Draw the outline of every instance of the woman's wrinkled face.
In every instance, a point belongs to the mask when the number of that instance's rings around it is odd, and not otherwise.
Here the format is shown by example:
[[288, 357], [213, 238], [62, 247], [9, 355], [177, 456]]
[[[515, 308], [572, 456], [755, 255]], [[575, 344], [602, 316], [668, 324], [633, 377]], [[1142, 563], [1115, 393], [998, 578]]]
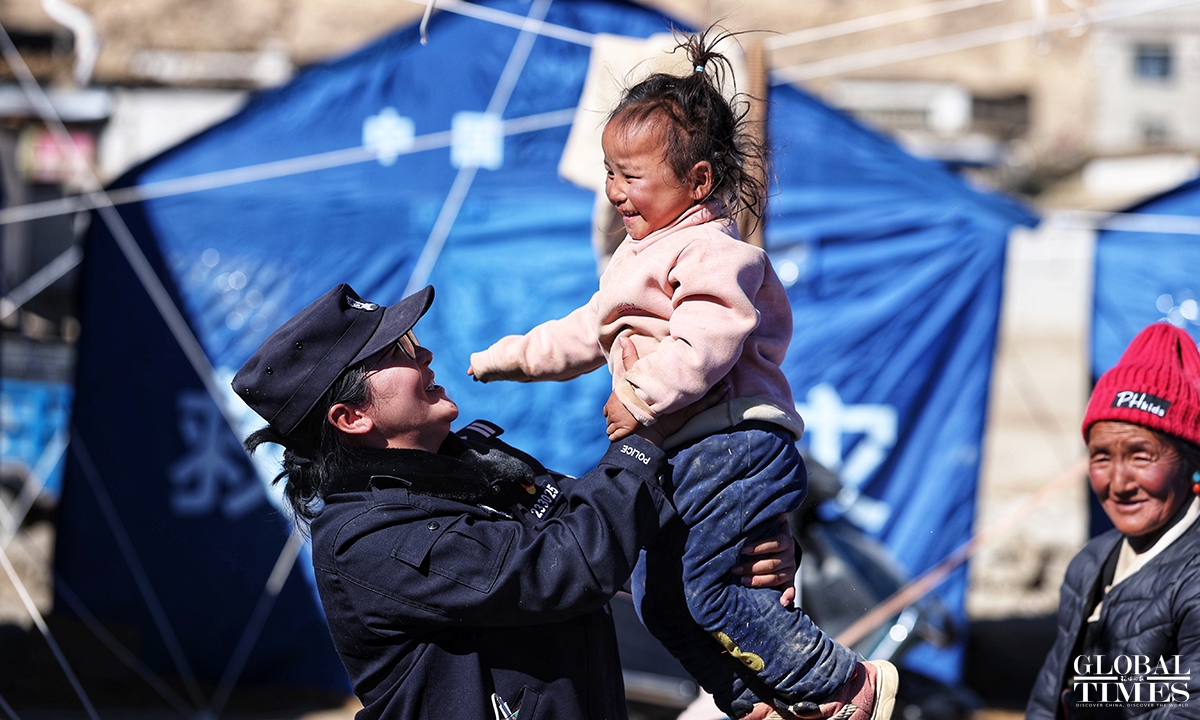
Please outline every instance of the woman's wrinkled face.
[[1090, 484], [1106, 513], [1120, 532], [1129, 537], [1152, 542], [1166, 530], [1171, 520], [1192, 497], [1190, 473], [1186, 463], [1174, 446], [1164, 437], [1144, 427], [1125, 422], [1101, 421], [1091, 427], [1088, 440]]

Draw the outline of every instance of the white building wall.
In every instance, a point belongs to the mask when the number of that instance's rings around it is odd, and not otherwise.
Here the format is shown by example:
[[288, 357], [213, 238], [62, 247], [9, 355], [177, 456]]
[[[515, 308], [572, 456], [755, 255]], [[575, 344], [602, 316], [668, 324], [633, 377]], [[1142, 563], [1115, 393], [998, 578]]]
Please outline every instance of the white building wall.
[[[1094, 128], [1095, 150], [1102, 154], [1128, 153], [1164, 149], [1200, 149], [1200, 123], [1194, 121], [1200, 108], [1200, 7], [1184, 7], [1106, 24], [1094, 30], [1093, 63], [1096, 85], [1096, 108]], [[1138, 45], [1167, 45], [1171, 51], [1172, 76], [1162, 81], [1140, 77], [1134, 72]], [[1147, 129], [1154, 125], [1161, 126], [1166, 133], [1161, 145], [1147, 140]]]
[[102, 180], [107, 183], [140, 162], [144, 161], [236, 113], [244, 105], [248, 92], [239, 90], [168, 89], [119, 88], [113, 90], [113, 106], [109, 123], [101, 134], [98, 145], [98, 161]]
[[1079, 472], [1033, 510], [1027, 504], [1086, 455], [1079, 429], [1090, 392], [1088, 364], [1095, 234], [1090, 231], [1064, 229], [1047, 220], [1035, 230], [1015, 228], [1009, 243], [997, 353], [992, 378], [987, 435], [977, 503], [975, 533], [986, 533], [1019, 517], [1019, 522], [1004, 534], [990, 539], [971, 563], [967, 607], [973, 620], [1054, 614], [1067, 564], [1087, 540], [1087, 485], [1085, 473]]

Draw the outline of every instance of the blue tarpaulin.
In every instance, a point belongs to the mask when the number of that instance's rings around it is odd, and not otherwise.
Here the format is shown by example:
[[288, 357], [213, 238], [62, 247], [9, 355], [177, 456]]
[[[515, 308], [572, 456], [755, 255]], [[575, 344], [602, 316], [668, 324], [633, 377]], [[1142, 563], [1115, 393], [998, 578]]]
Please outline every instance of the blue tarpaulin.
[[[1196, 275], [1200, 264], [1200, 239], [1197, 235], [1156, 232], [1112, 231], [1098, 232], [1096, 246], [1091, 372], [1093, 381], [1115, 364], [1133, 337], [1148, 324], [1165, 320], [1185, 329], [1195, 338], [1200, 337], [1200, 281]], [[1136, 214], [1200, 217], [1200, 180], [1195, 180], [1129, 208], [1125, 212]]]
[[[839, 512], [883, 541], [912, 573], [921, 573], [946, 557], [971, 536], [1008, 232], [1013, 225], [1034, 223], [1029, 213], [1009, 200], [979, 193], [938, 165], [911, 157], [892, 143], [811, 97], [790, 88], [775, 89], [770, 139], [779, 149], [775, 157], [778, 182], [766, 234], [768, 250], [789, 291], [795, 314], [794, 336], [785, 367], [806, 426], [805, 442], [816, 459], [839, 472], [847, 488], [826, 512]], [[923, 645], [905, 659], [908, 664], [949, 682], [960, 677], [962, 646], [939, 651]], [[965, 619], [966, 567], [961, 567], [937, 591], [961, 623]]]
[[[421, 47], [414, 28], [402, 30], [351, 56], [308, 69], [287, 86], [255, 96], [240, 114], [134, 170], [116, 185], [150, 185], [267, 162], [254, 181], [124, 205], [120, 213], [224, 385], [270, 331], [334, 284], [348, 281], [366, 299], [388, 304], [400, 299], [431, 236], [450, 228], [429, 275], [438, 299], [417, 330], [422, 343], [435, 350], [434, 370], [468, 420], [484, 416], [507, 428], [506, 439], [566, 473], [584, 472], [606, 446], [601, 410], [611, 383], [603, 371], [566, 383], [477, 385], [465, 375], [469, 353], [585, 303], [597, 286], [591, 242], [593, 195], [558, 178], [557, 167], [588, 66], [587, 45], [538, 36], [508, 95], [496, 92], [503, 70], [513, 64], [519, 31], [441, 12]], [[913, 159], [893, 144], [797, 90], [784, 87], [773, 90], [769, 138], [779, 149], [765, 242], [795, 306], [796, 332], [786, 367], [809, 430], [805, 441], [818, 459], [839, 469], [852, 487], [833, 508], [884, 540], [914, 574], [937, 562], [970, 535], [1007, 233], [1012, 224], [1033, 222], [1027, 211], [976, 191], [937, 165]], [[88, 240], [76, 423], [79, 439], [66, 476], [58, 550], [59, 573], [99, 616], [142, 628], [147, 655], [156, 667], [178, 667], [181, 654], [200, 677], [213, 681], [227, 671], [235, 642], [251, 617], [288, 529], [236, 444], [262, 422], [242, 405], [243, 421], [230, 430], [105, 226], [97, 217]], [[241, 673], [247, 681], [342, 687], [343, 680], [301, 557]], [[578, 0], [551, 3], [546, 21], [584, 31], [643, 37], [669, 28], [670, 20], [629, 3]], [[947, 680], [958, 678], [958, 652], [913, 654], [915, 666]], [[163, 623], [147, 611], [147, 581], [178, 641], [163, 641]], [[961, 618], [965, 573], [940, 590]], [[495, 0], [489, 6], [523, 15], [542, 4]], [[140, 557], [133, 571], [126, 545], [113, 539], [119, 525]], [[302, 156], [310, 170], [287, 174]]]
[[[1137, 333], [1154, 322], [1167, 321], [1187, 330], [1194, 339], [1200, 338], [1200, 286], [1196, 272], [1200, 265], [1200, 237], [1193, 234], [1105, 230], [1097, 233], [1091, 349], [1091, 372], [1093, 382], [1114, 365]], [[1200, 180], [1194, 180], [1133, 206], [1125, 211], [1136, 215], [1200, 216]], [[1090, 492], [1090, 535], [1097, 535], [1113, 526]]]
[[44, 483], [41, 491], [51, 498], [57, 496], [62, 482], [62, 453], [72, 396], [72, 388], [65, 383], [5, 378], [0, 381], [0, 457], [3, 461], [6, 473], [20, 475]]

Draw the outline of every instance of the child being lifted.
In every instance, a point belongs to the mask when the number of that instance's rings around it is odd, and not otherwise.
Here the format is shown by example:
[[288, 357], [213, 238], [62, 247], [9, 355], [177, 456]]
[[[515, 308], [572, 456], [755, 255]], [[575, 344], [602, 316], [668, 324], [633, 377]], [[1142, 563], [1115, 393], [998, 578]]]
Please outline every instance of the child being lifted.
[[674, 532], [663, 532], [645, 552], [633, 578], [635, 603], [645, 624], [733, 718], [791, 717], [886, 720], [891, 714], [897, 685], [897, 670], [887, 662], [859, 662], [854, 652], [828, 638], [799, 607], [786, 607], [776, 589], [741, 587], [732, 574], [744, 543], [775, 533], [778, 516], [799, 506], [807, 490], [806, 469], [794, 444], [804, 429], [781, 365], [792, 336], [790, 301], [763, 250], [741, 242], [733, 218], [743, 208], [760, 219], [764, 187], [752, 169], [765, 161], [765, 149], [746, 132], [744, 102], [727, 100], [719, 86], [732, 67], [706, 33], [680, 42], [694, 71], [684, 76], [657, 73], [626, 91], [603, 130], [607, 198], [622, 217], [628, 236], [616, 249], [590, 302], [561, 319], [542, 323], [523, 336], [508, 336], [471, 358], [470, 374], [477, 380], [566, 380], [609, 364], [614, 388], [605, 408], [610, 441], [703, 398], [717, 405], [701, 411], [669, 441], [672, 498], [683, 524]]

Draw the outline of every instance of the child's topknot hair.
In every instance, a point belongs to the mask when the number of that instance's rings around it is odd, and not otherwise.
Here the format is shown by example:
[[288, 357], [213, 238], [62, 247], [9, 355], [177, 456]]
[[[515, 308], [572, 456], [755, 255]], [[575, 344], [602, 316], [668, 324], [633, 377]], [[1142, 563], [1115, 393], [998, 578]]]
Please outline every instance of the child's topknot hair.
[[665, 133], [664, 158], [677, 177], [686, 178], [697, 162], [708, 161], [712, 167], [712, 189], [705, 201], [719, 201], [722, 216], [733, 217], [745, 209], [760, 221], [765, 194], [766, 148], [746, 127], [750, 106], [749, 97], [739, 92], [728, 99], [721, 92], [722, 85], [733, 78], [732, 64], [715, 47], [735, 34], [710, 28], [701, 33], [681, 38], [675, 49], [685, 51], [693, 71], [683, 76], [661, 73], [654, 74], [630, 88], [609, 116], [609, 123], [661, 122]]

